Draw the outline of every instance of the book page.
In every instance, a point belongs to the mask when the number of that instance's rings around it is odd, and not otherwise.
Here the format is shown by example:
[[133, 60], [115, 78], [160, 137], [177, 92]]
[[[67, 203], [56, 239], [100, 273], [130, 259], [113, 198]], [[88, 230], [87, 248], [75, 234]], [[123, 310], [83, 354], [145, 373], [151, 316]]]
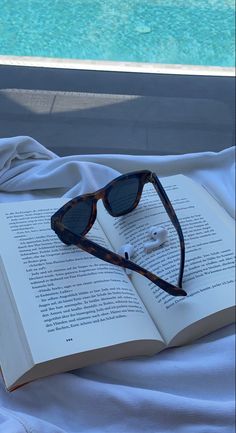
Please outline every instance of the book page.
[[[186, 257], [183, 287], [188, 295], [184, 297], [173, 297], [136, 272], [132, 273], [131, 279], [150, 314], [168, 343], [184, 328], [210, 315], [233, 306], [235, 302], [234, 295], [234, 224], [232, 219], [224, 210], [203, 188], [184, 176], [180, 175], [162, 179], [163, 184], [179, 219], [184, 235], [186, 247]], [[122, 244], [131, 243], [136, 251], [133, 261], [173, 284], [177, 284], [180, 258], [180, 249], [178, 236], [152, 184], [147, 184], [144, 189], [141, 200], [137, 208], [127, 215], [117, 218], [112, 218], [100, 204], [99, 209], [99, 219], [112, 243], [115, 250], [119, 249]], [[162, 226], [168, 230], [168, 240], [158, 249], [149, 253], [144, 252], [144, 243], [149, 240], [148, 229], [152, 226]]]
[[[0, 233], [1, 241], [0, 252], [9, 284], [9, 290], [15, 311], [23, 325], [24, 332], [35, 363], [70, 354], [135, 340], [161, 340], [161, 337], [134, 288], [123, 270], [94, 257], [74, 246], [64, 245], [58, 238], [50, 226], [50, 216], [69, 199], [53, 199], [27, 202], [0, 204]], [[111, 247], [99, 226], [96, 222], [89, 235], [96, 242], [111, 249]]]

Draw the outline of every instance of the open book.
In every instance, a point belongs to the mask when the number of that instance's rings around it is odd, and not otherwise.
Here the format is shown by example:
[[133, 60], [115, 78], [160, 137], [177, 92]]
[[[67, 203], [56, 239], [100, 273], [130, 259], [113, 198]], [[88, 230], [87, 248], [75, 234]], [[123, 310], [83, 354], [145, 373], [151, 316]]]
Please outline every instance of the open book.
[[[105, 262], [73, 246], [64, 245], [50, 228], [50, 216], [69, 199], [61, 198], [0, 204], [0, 363], [6, 386], [9, 390], [40, 377], [85, 366], [94, 363], [138, 355], [152, 355], [168, 347], [185, 344], [216, 329], [233, 322], [235, 313], [234, 276], [234, 221], [205, 189], [186, 177], [180, 175], [161, 179], [181, 224], [186, 243], [186, 260], [183, 287], [188, 295], [184, 297], [172, 297], [142, 276], [134, 272], [129, 277], [124, 269]], [[134, 261], [165, 279], [176, 284], [179, 268], [180, 249], [177, 235], [152, 185], [146, 184], [140, 203], [136, 209], [124, 217], [112, 218], [99, 201], [97, 221], [87, 236], [99, 244], [116, 251], [125, 243], [133, 243], [135, 250]], [[162, 247], [147, 254], [144, 249], [149, 226], [164, 226], [169, 232], [168, 240]]]

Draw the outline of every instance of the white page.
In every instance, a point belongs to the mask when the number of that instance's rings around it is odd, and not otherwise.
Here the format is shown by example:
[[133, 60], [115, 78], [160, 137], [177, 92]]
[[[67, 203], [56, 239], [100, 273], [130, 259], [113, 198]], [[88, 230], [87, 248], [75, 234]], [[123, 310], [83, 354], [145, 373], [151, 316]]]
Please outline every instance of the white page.
[[[163, 179], [162, 182], [179, 218], [184, 233], [186, 248], [186, 261], [183, 286], [187, 293], [188, 297], [172, 297], [144, 277], [135, 272], [132, 273], [132, 280], [152, 317], [168, 342], [183, 328], [195, 322], [220, 310], [230, 307], [235, 304], [234, 291], [234, 224], [232, 219], [205, 190], [197, 185], [191, 180], [181, 175]], [[152, 185], [146, 185], [143, 194], [141, 201], [136, 209], [126, 216], [114, 218], [107, 214], [103, 206], [99, 205], [99, 219], [102, 226], [105, 221], [104, 230], [111, 241], [114, 249], [118, 250], [121, 245], [128, 242], [134, 246], [136, 253], [133, 261], [176, 285], [178, 275], [180, 251], [178, 237]], [[148, 239], [148, 229], [152, 226], [163, 226], [169, 230], [169, 239], [161, 248], [149, 254], [144, 253], [144, 244]]]
[[[11, 289], [12, 301], [18, 311], [35, 362], [93, 349], [136, 339], [162, 340], [160, 335], [124, 271], [90, 255], [73, 246], [66, 246], [57, 237], [50, 227], [50, 217], [67, 199], [53, 199], [28, 202], [1, 204], [0, 208], [1, 216], [1, 245], [0, 250]], [[92, 239], [109, 248], [109, 243], [96, 223], [89, 235]]]

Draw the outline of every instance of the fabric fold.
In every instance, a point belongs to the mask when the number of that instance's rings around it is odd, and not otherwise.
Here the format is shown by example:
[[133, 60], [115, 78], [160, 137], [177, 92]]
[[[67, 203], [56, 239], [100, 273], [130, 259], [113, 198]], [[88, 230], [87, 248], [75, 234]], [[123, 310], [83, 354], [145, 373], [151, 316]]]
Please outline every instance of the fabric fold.
[[56, 158], [57, 157], [54, 153], [47, 149], [31, 137], [23, 136], [18, 136], [20, 137], [15, 137], [0, 139], [0, 176], [18, 161], [37, 159], [43, 160]]
[[60, 196], [64, 194], [71, 197], [98, 189], [120, 174], [125, 172], [142, 169], [149, 169], [155, 171], [159, 177], [182, 173], [202, 184], [227, 211], [235, 219], [235, 203], [232, 199], [235, 195], [235, 149], [231, 147], [218, 153], [210, 152], [169, 156], [98, 155], [81, 155], [58, 157], [32, 138], [28, 137], [16, 137], [0, 140], [0, 191], [7, 193], [15, 193], [19, 192], [18, 197], [13, 194], [4, 197], [8, 200], [32, 199], [42, 197]]

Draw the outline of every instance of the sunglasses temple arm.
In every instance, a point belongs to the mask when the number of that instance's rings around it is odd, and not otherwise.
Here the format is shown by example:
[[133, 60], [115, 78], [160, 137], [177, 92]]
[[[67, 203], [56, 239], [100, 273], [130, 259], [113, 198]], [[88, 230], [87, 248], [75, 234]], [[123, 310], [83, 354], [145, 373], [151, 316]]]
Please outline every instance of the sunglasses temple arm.
[[185, 256], [185, 245], [183, 233], [178, 219], [173, 207], [160, 181], [154, 172], [153, 174], [152, 172], [152, 178], [153, 182], [152, 182], [156, 190], [169, 217], [177, 232], [179, 239], [181, 251], [180, 264], [180, 269], [178, 279], [178, 284], [177, 282], [178, 287], [182, 288], [182, 283], [184, 270]]
[[138, 265], [131, 261], [124, 258], [120, 255], [113, 252], [101, 246], [85, 237], [76, 235], [67, 229], [65, 229], [63, 233], [67, 235], [68, 242], [75, 245], [79, 248], [102, 260], [115, 265], [135, 271], [149, 279], [149, 280], [169, 294], [173, 296], [186, 296], [186, 292], [182, 289], [173, 285], [150, 272]]

